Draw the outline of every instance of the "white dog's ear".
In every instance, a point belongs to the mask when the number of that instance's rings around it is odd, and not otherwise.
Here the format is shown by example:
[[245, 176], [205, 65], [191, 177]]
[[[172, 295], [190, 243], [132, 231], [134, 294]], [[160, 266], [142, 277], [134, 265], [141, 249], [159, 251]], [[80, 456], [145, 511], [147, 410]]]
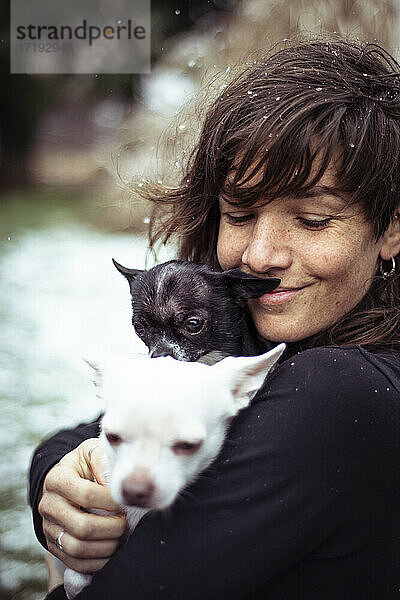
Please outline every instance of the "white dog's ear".
[[253, 357], [228, 357], [210, 368], [217, 369], [224, 369], [234, 402], [233, 406], [234, 414], [248, 405], [261, 386], [267, 374], [276, 363], [286, 347], [285, 344], [280, 344], [265, 354]]
[[96, 388], [100, 388], [102, 384], [102, 372], [98, 362], [90, 359], [88, 359], [82, 356], [81, 358], [86, 362], [86, 363], [94, 372], [92, 381], [95, 387]]

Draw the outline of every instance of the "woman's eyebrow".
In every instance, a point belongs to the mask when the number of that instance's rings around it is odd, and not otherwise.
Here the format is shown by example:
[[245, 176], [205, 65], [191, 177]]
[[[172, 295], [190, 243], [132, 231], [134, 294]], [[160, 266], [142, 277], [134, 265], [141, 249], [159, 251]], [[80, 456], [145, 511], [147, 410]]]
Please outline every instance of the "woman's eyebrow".
[[[291, 192], [287, 197], [297, 200], [306, 199], [313, 199], [315, 198], [321, 200], [323, 199], [333, 204], [332, 209], [342, 209], [349, 203], [349, 199], [345, 197], [345, 195], [334, 188], [323, 184], [317, 184], [309, 189], [299, 189]], [[243, 206], [233, 197], [228, 197], [226, 192], [219, 195], [219, 204], [233, 207], [236, 205], [241, 208], [252, 208], [247, 206]], [[285, 198], [285, 194], [283, 191], [277, 198]]]
[[232, 197], [228, 198], [226, 195], [222, 194], [221, 193], [218, 199], [220, 205], [223, 203], [229, 205], [229, 206], [233, 206], [238, 202]]
[[347, 204], [348, 200], [345, 196], [334, 188], [322, 184], [318, 184], [307, 190], [299, 190], [298, 193], [295, 193], [296, 197], [307, 198], [312, 198], [319, 197], [323, 195], [326, 196], [330, 196], [338, 199]]

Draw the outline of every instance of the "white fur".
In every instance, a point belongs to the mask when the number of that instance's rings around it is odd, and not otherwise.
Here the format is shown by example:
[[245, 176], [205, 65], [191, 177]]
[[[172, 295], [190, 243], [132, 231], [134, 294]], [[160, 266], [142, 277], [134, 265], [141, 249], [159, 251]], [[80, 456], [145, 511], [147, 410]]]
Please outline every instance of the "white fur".
[[[143, 515], [150, 510], [163, 510], [172, 504], [183, 489], [199, 475], [217, 456], [222, 446], [227, 428], [231, 420], [242, 408], [246, 407], [263, 382], [266, 375], [284, 351], [285, 345], [281, 344], [266, 354], [254, 357], [228, 357], [212, 366], [197, 363], [181, 362], [168, 357], [155, 358], [122, 356], [111, 358], [96, 368], [99, 389], [107, 407], [102, 422], [101, 442], [104, 446], [109, 468], [109, 482], [112, 496], [126, 511], [130, 532], [132, 532]], [[153, 490], [144, 509], [124, 505], [123, 484], [129, 479], [151, 482]], [[72, 598], [91, 581], [91, 576], [66, 569], [64, 583], [68, 598]], [[200, 447], [192, 453], [177, 451], [176, 442], [196, 443]], [[118, 434], [123, 441], [117, 446], [111, 446], [106, 437], [107, 433]]]

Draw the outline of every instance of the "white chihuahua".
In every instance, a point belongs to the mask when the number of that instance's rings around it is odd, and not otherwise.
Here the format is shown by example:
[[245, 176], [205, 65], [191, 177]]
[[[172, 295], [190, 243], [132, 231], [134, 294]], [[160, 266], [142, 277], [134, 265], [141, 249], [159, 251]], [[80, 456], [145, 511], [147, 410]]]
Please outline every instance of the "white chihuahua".
[[[109, 470], [108, 479], [112, 496], [123, 508], [126, 513], [130, 532], [132, 532], [143, 515], [150, 510], [163, 510], [174, 502], [182, 490], [210, 465], [219, 453], [232, 418], [249, 403], [262, 384], [268, 372], [274, 365], [286, 347], [283, 343], [265, 354], [253, 357], [229, 357], [210, 367], [204, 364], [178, 361], [170, 357], [155, 358], [126, 356], [110, 359], [102, 365], [92, 365], [96, 371], [96, 384], [107, 407], [103, 417], [100, 442], [104, 447]], [[91, 582], [91, 576], [65, 569], [64, 584], [68, 598], [72, 598]]]

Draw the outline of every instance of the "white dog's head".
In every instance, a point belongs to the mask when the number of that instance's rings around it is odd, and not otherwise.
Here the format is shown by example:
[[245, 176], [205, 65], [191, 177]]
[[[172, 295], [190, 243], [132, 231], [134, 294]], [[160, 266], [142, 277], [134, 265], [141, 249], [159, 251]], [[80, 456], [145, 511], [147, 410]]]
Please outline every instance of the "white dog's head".
[[171, 505], [181, 490], [215, 459], [222, 445], [227, 427], [231, 420], [242, 408], [246, 407], [261, 385], [267, 373], [279, 358], [285, 347], [282, 343], [267, 354], [254, 357], [229, 357], [212, 366], [202, 364], [177, 361], [169, 357], [156, 358], [120, 356], [106, 361], [100, 366], [96, 367], [101, 396], [105, 399], [106, 411], [102, 421], [102, 438], [105, 445], [108, 462], [111, 492], [117, 502], [125, 506], [137, 506], [148, 509], [163, 509]]

